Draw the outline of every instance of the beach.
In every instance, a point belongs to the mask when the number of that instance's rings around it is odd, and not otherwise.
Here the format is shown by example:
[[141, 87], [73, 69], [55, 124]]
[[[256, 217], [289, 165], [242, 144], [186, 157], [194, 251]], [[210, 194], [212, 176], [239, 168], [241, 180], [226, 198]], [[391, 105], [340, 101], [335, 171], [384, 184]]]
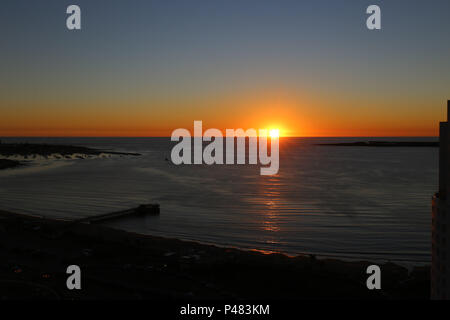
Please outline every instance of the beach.
[[[366, 261], [343, 261], [332, 259], [319, 259], [314, 256], [302, 256], [290, 257], [283, 254], [241, 250], [159, 237], [141, 235], [97, 225], [70, 222], [23, 215], [0, 211], [0, 261], [1, 275], [0, 298], [5, 299], [147, 299], [176, 300], [271, 299], [410, 299], [427, 299], [429, 295], [429, 267], [416, 267], [410, 270], [392, 263], [381, 264], [382, 276], [382, 290], [369, 291], [366, 286], [366, 267], [373, 263]], [[68, 290], [66, 286], [66, 268], [70, 265], [79, 265], [82, 273], [82, 290]]]

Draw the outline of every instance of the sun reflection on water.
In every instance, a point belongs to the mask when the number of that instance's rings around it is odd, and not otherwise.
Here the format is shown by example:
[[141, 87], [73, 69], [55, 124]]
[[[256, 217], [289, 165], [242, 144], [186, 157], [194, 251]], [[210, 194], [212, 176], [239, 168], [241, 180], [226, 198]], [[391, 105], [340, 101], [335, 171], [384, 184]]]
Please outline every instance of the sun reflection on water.
[[[281, 185], [279, 176], [271, 176], [269, 177], [261, 177], [260, 188], [264, 200], [264, 204], [262, 214], [263, 218], [262, 225], [263, 230], [273, 233], [279, 232], [281, 228], [279, 221], [279, 206], [281, 199], [281, 194], [280, 189]], [[272, 243], [278, 243], [277, 239], [270, 239], [265, 242]]]

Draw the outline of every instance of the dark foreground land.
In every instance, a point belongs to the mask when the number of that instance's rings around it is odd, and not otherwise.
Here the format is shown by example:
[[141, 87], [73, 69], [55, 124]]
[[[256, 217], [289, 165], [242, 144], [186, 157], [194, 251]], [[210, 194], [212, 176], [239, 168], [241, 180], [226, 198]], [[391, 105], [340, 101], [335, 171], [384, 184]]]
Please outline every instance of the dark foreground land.
[[[0, 299], [162, 299], [166, 300], [227, 299], [311, 299], [330, 298], [343, 299], [347, 298], [364, 299], [429, 299], [429, 267], [417, 267], [410, 273], [404, 268], [391, 263], [381, 265], [382, 275], [382, 291], [369, 291], [366, 287], [366, 269], [370, 262], [348, 262], [328, 259], [322, 260], [307, 256], [291, 257], [280, 254], [265, 254], [171, 239], [138, 235], [97, 225], [65, 222], [19, 215], [0, 211]], [[82, 273], [82, 290], [67, 290], [66, 285], [66, 268], [73, 264], [80, 266]]]
[[53, 154], [58, 154], [62, 156], [67, 156], [77, 154], [90, 155], [94, 156], [102, 154], [126, 155], [130, 155], [137, 156], [141, 154], [136, 153], [132, 153], [116, 152], [112, 151], [95, 149], [81, 146], [71, 146], [63, 145], [43, 144], [19, 143], [0, 143], [0, 155], [5, 156], [10, 156], [17, 155], [27, 157], [32, 155], [49, 156]]
[[332, 143], [316, 144], [322, 146], [340, 146], [361, 147], [439, 147], [439, 141], [431, 142], [408, 142], [402, 141], [404, 142], [386, 141], [358, 141], [360, 142], [342, 143]]
[[21, 165], [22, 164], [18, 161], [5, 159], [0, 159], [0, 170], [5, 169], [7, 169], [17, 167]]

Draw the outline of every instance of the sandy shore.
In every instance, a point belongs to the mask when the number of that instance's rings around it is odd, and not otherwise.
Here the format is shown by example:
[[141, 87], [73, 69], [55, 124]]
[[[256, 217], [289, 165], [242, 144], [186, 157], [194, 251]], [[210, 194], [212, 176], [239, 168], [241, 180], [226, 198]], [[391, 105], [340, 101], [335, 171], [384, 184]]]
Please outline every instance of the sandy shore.
[[[408, 298], [427, 299], [429, 295], [429, 267], [417, 267], [410, 274], [405, 268], [390, 263], [382, 265], [382, 291], [368, 291], [365, 284], [367, 276], [365, 272], [369, 262], [348, 262], [330, 259], [322, 260], [307, 256], [291, 257], [280, 254], [265, 254], [171, 239], [140, 235], [96, 225], [71, 223], [21, 215], [0, 211], [0, 297], [4, 299], [44, 298], [53, 299], [148, 299], [267, 299], [368, 298], [385, 299]], [[82, 291], [71, 291], [66, 288], [66, 267], [72, 264], [80, 265], [82, 272]]]

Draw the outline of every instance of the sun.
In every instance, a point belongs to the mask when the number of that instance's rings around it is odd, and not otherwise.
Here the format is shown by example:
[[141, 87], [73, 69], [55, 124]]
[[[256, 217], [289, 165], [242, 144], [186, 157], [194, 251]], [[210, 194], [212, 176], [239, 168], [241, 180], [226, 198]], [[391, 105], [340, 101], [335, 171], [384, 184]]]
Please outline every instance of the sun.
[[271, 129], [269, 133], [270, 137], [273, 138], [279, 138], [279, 129]]

